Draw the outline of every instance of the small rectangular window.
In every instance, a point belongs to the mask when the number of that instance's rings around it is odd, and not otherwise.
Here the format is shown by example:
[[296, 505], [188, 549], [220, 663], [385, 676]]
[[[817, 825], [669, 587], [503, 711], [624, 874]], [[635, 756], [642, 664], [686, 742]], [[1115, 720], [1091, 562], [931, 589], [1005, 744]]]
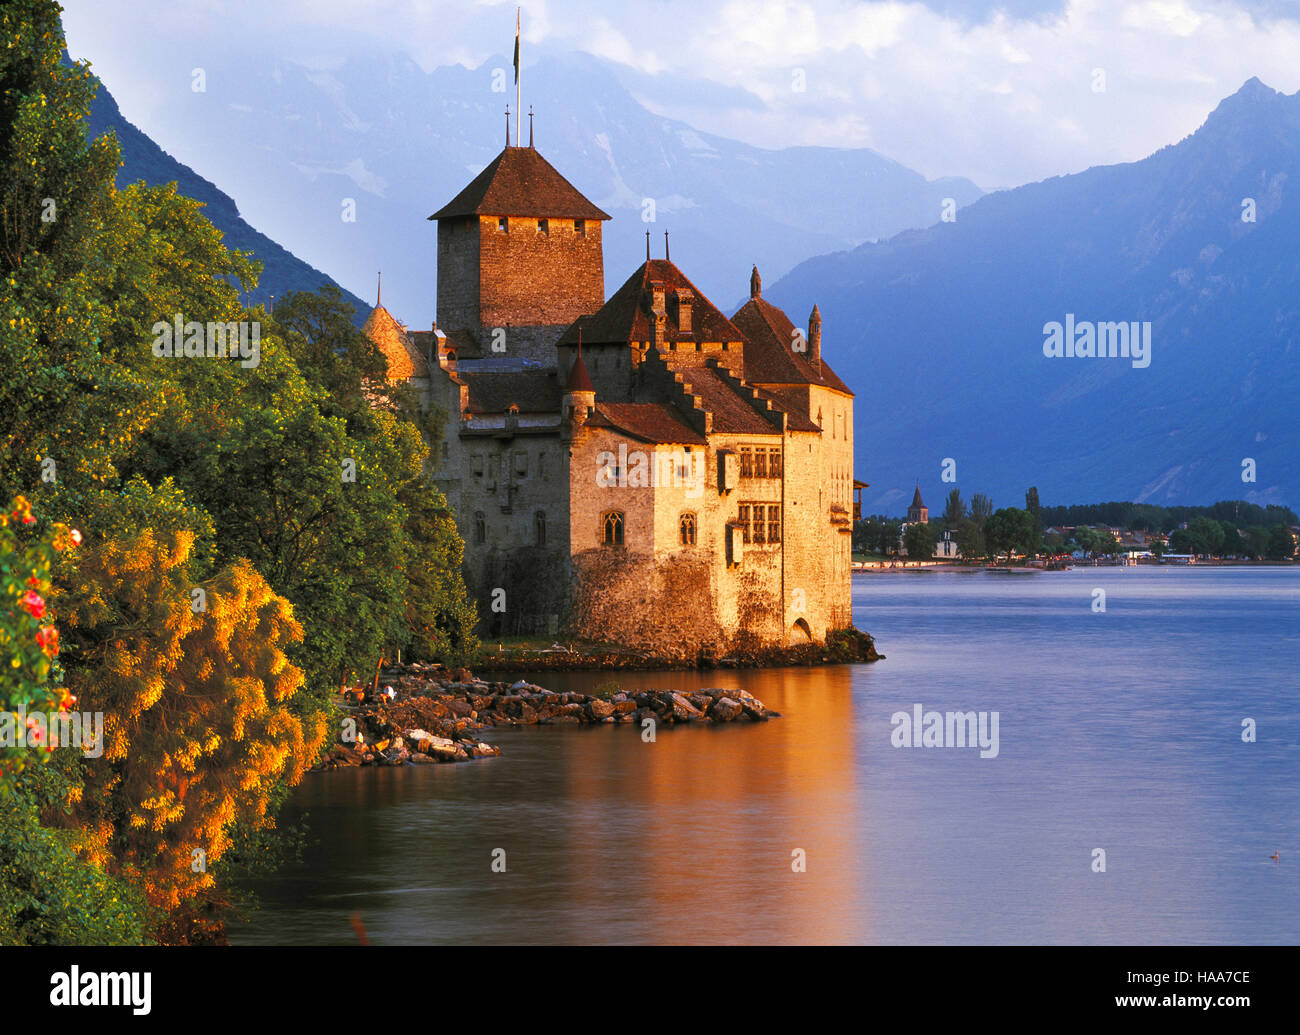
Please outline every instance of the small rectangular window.
[[750, 525], [750, 506], [746, 504], [740, 504], [738, 510], [738, 517], [737, 521], [741, 528], [742, 532], [742, 542], [747, 543], [751, 542]]
[[508, 232], [508, 222], [507, 217], [500, 217], [498, 221], [498, 230], [501, 232]]
[[546, 235], [549, 235], [549, 219], [539, 219], [537, 226], [538, 233]]
[[768, 460], [768, 469], [769, 477], [776, 478], [782, 477], [782, 454], [780, 448], [773, 448], [769, 449]]
[[586, 225], [584, 220], [578, 219], [574, 221], [574, 230], [576, 235], [580, 237], [586, 237]]
[[755, 449], [754, 454], [754, 476], [757, 478], [767, 478], [767, 452], [764, 448], [760, 447]]
[[743, 446], [739, 448], [740, 464], [740, 475], [741, 479], [753, 477], [754, 468], [753, 459], [753, 450], [747, 446]]
[[768, 515], [768, 534], [767, 538], [769, 543], [776, 544], [781, 542], [781, 509], [779, 505], [769, 505], [767, 509]]

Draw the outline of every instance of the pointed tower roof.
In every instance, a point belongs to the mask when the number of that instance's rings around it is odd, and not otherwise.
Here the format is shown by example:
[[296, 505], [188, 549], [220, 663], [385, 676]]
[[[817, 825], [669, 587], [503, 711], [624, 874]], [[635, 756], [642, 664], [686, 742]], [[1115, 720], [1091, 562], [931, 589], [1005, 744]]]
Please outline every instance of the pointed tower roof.
[[404, 327], [381, 305], [377, 305], [370, 313], [361, 331], [377, 345], [386, 358], [389, 379], [393, 381], [404, 380], [414, 377], [427, 377], [429, 373], [428, 363], [411, 340]]
[[593, 392], [595, 391], [580, 353], [575, 359], [574, 363], [570, 370], [566, 392]]
[[428, 218], [434, 220], [476, 215], [607, 220], [611, 217], [588, 200], [544, 158], [532, 147], [507, 147], [452, 200]]
[[918, 484], [915, 489], [915, 490], [911, 506], [913, 508], [924, 508], [924, 506]]

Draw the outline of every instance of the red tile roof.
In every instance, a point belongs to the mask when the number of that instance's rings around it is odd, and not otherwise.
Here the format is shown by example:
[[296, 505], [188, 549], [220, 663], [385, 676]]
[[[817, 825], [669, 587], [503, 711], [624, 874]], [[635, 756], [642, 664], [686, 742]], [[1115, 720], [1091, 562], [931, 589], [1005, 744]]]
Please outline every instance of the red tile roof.
[[520, 216], [606, 220], [611, 217], [590, 202], [544, 158], [532, 147], [507, 147], [451, 201], [428, 218], [435, 220], [473, 215]]
[[559, 413], [561, 408], [561, 392], [555, 371], [527, 371], [501, 372], [461, 370], [456, 374], [469, 388], [468, 409], [471, 414], [503, 413], [515, 404], [521, 413]]
[[597, 403], [595, 415], [587, 422], [589, 426], [604, 427], [619, 431], [642, 441], [664, 444], [706, 444], [706, 439], [683, 421], [672, 406], [652, 403]]
[[712, 429], [714, 433], [773, 435], [780, 434], [779, 430], [764, 417], [754, 410], [752, 402], [737, 393], [717, 372], [705, 367], [680, 368], [683, 380], [693, 394], [700, 397], [704, 408], [713, 413]]
[[820, 373], [816, 364], [808, 359], [806, 353], [796, 353], [791, 347], [795, 328], [784, 312], [755, 295], [732, 317], [732, 321], [744, 334], [748, 342], [745, 352], [745, 377], [748, 382], [756, 384], [813, 384], [849, 394], [853, 394], [822, 358]]
[[[648, 260], [639, 267], [595, 314], [578, 318], [565, 332], [558, 345], [577, 344], [579, 327], [586, 344], [627, 344], [633, 341], [652, 341], [655, 336], [645, 300], [652, 283], [663, 284], [665, 296], [665, 336], [667, 341], [686, 340], [697, 342], [744, 342], [744, 335], [689, 280], [670, 260]], [[692, 330], [683, 334], [678, 328], [673, 294], [681, 288], [692, 292]]]

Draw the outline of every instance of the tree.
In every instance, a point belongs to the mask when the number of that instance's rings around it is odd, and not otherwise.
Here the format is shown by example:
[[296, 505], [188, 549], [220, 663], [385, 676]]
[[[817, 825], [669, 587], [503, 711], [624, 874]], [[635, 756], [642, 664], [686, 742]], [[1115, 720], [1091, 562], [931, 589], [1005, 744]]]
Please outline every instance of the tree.
[[972, 496], [970, 504], [970, 517], [982, 528], [984, 523], [993, 512], [992, 501], [985, 494], [977, 493]]
[[984, 530], [989, 547], [993, 553], [1006, 552], [1010, 561], [1013, 552], [1030, 553], [1036, 540], [1032, 515], [1028, 511], [1013, 507], [1000, 509], [991, 515], [985, 523]]
[[86, 789], [73, 804], [75, 818], [91, 832], [96, 847], [90, 860], [141, 884], [157, 919], [214, 887], [206, 866], [222, 857], [236, 821], [262, 826], [270, 823], [269, 807], [281, 779], [296, 783], [315, 759], [326, 738], [325, 720], [318, 712], [300, 719], [293, 706], [303, 687], [303, 672], [289, 662], [285, 650], [303, 633], [287, 604], [245, 560], [226, 568], [206, 584], [193, 587], [185, 572], [193, 540], [189, 533], [159, 536], [147, 531], [133, 540], [108, 542], [87, 549], [66, 598], [68, 636], [84, 662], [69, 673], [69, 686], [83, 709], [105, 714], [103, 756], [86, 760]]
[[1259, 559], [1267, 556], [1270, 536], [1270, 530], [1262, 525], [1252, 525], [1246, 529], [1245, 535], [1246, 549], [1252, 558]]
[[956, 529], [966, 516], [966, 507], [958, 488], [954, 487], [947, 496], [943, 518], [944, 527], [948, 529]]
[[964, 560], [972, 561], [987, 557], [987, 547], [981, 526], [973, 518], [967, 518], [960, 523], [957, 530], [956, 538], [958, 550]]
[[1187, 530], [1193, 552], [1199, 556], [1214, 556], [1218, 554], [1224, 542], [1224, 529], [1216, 520], [1201, 515], [1190, 522]]
[[1273, 526], [1269, 534], [1267, 549], [1267, 556], [1271, 559], [1288, 560], [1294, 557], [1296, 549], [1296, 538], [1283, 523]]
[[928, 559], [933, 556], [936, 538], [935, 530], [927, 523], [915, 522], [908, 524], [903, 534], [904, 544], [909, 559]]

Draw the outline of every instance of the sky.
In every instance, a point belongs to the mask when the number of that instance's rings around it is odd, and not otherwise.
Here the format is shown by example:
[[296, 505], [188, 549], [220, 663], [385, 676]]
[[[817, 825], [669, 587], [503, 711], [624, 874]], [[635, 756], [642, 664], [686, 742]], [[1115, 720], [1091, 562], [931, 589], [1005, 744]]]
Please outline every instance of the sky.
[[[525, 84], [529, 62], [584, 51], [611, 62], [632, 92], [651, 110], [756, 146], [774, 148], [803, 144], [872, 148], [930, 177], [962, 174], [986, 189], [1012, 186], [1101, 164], [1136, 160], [1193, 132], [1220, 100], [1253, 76], [1288, 94], [1300, 89], [1300, 0], [804, 0], [643, 0], [614, 5], [600, 0], [528, 0], [522, 14]], [[156, 139], [169, 91], [189, 89], [188, 71], [215, 53], [227, 59], [251, 39], [284, 59], [328, 69], [356, 50], [405, 53], [427, 70], [452, 63], [473, 67], [511, 52], [515, 3], [419, 0], [64, 0], [64, 22], [72, 57], [90, 60], [130, 119]]]

